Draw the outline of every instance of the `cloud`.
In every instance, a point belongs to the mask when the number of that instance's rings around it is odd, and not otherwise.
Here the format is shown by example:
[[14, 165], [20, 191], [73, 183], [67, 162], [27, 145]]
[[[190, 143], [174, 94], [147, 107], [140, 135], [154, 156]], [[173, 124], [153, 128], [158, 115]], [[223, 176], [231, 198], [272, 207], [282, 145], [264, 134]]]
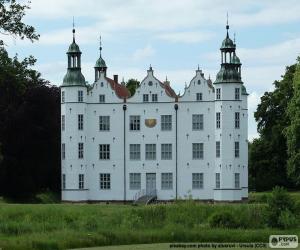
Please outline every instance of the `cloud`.
[[186, 31], [184, 32], [180, 32], [166, 33], [158, 35], [157, 38], [168, 41], [173, 42], [192, 43], [196, 43], [205, 41], [210, 40], [214, 37], [215, 37], [215, 33], [206, 31], [202, 32], [196, 31]]
[[148, 58], [154, 55], [155, 53], [155, 51], [151, 45], [147, 45], [146, 47], [139, 49], [136, 50], [133, 55], [133, 60], [138, 61], [142, 60], [146, 58]]

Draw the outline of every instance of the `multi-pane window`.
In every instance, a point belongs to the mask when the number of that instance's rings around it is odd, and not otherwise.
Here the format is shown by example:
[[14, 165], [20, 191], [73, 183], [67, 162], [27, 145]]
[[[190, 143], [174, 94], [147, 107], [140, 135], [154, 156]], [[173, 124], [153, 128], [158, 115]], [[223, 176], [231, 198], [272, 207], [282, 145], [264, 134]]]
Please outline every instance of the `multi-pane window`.
[[99, 116], [99, 130], [102, 131], [109, 131], [110, 129], [110, 116]]
[[64, 131], [65, 129], [65, 115], [62, 115], [61, 120], [61, 130]]
[[99, 147], [99, 159], [102, 160], [109, 160], [110, 158], [110, 144], [100, 144]]
[[109, 173], [100, 173], [100, 177], [99, 175], [100, 181], [100, 189], [110, 189], [111, 187], [111, 177]]
[[203, 186], [204, 181], [203, 178], [203, 173], [193, 173], [192, 176], [192, 188], [195, 189], [203, 189], [204, 184]]
[[79, 114], [78, 117], [78, 130], [83, 130], [83, 114]]
[[203, 114], [193, 114], [192, 117], [192, 129], [195, 130], [203, 130]]
[[235, 187], [236, 189], [240, 188], [240, 174], [239, 173], [235, 173]]
[[216, 141], [216, 158], [219, 158], [220, 156], [220, 141]]
[[145, 159], [148, 160], [155, 160], [156, 158], [156, 144], [146, 144], [145, 147]]
[[147, 94], [143, 94], [143, 102], [149, 102], [149, 95]]
[[130, 176], [129, 180], [130, 188], [132, 190], [137, 190], [141, 189], [141, 174], [139, 173], [130, 173], [129, 178]]
[[61, 158], [64, 159], [65, 159], [65, 143], [62, 143], [61, 152]]
[[221, 90], [222, 89], [218, 88], [216, 90], [216, 99], [219, 100], [221, 99]]
[[240, 113], [239, 112], [235, 112], [235, 128], [238, 129], [240, 128]]
[[161, 130], [164, 131], [168, 131], [172, 130], [172, 116], [170, 115], [161, 115]]
[[240, 152], [239, 147], [239, 142], [237, 142], [239, 141], [235, 142], [234, 146], [235, 144], [234, 148], [235, 154], [235, 158], [238, 158], [239, 156], [239, 150]]
[[193, 159], [203, 159], [204, 151], [203, 143], [193, 143], [192, 145], [192, 149]]
[[216, 115], [216, 127], [217, 129], [221, 127], [221, 116], [220, 112], [217, 112]]
[[84, 189], [84, 174], [79, 174], [79, 189]]
[[133, 131], [139, 131], [140, 129], [140, 116], [130, 116], [130, 130]]
[[240, 88], [235, 88], [235, 100], [239, 100], [240, 98]]
[[83, 102], [83, 92], [84, 91], [80, 90], [78, 92], [78, 102]]
[[65, 92], [63, 90], [61, 93], [61, 100], [63, 104], [65, 101]]
[[173, 174], [171, 173], [162, 173], [161, 176], [161, 189], [165, 189], [163, 190], [169, 189], [173, 189]]
[[164, 160], [171, 160], [172, 158], [172, 144], [161, 144], [161, 159]]
[[216, 189], [220, 189], [220, 173], [215, 173], [215, 181]]
[[196, 100], [198, 101], [202, 101], [202, 93], [196, 93]]
[[105, 103], [105, 95], [99, 95], [99, 103]]
[[140, 160], [141, 156], [140, 158], [141, 155], [140, 144], [130, 144], [130, 160]]
[[152, 102], [157, 102], [158, 100], [158, 95], [156, 94], [152, 94]]
[[62, 189], [66, 189], [66, 175], [64, 174], [62, 174]]
[[83, 159], [84, 155], [84, 144], [82, 143], [78, 143], [78, 157], [79, 159]]

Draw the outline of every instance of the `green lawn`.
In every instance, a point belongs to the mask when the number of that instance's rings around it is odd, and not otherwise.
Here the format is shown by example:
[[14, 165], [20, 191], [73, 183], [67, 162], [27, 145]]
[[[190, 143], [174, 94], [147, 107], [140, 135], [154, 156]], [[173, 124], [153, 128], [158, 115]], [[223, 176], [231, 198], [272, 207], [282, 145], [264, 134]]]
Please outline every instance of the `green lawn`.
[[[102, 204], [14, 204], [0, 203], [0, 249], [24, 250], [29, 249], [67, 249], [100, 246], [107, 246], [105, 249], [112, 245], [129, 245], [114, 249], [137, 249], [145, 247], [141, 249], [164, 249], [168, 244], [140, 246], [134, 246], [129, 244], [145, 244], [171, 242], [268, 242], [270, 234], [296, 234], [300, 237], [300, 223], [294, 228], [289, 230], [271, 229], [266, 227], [264, 216], [264, 210], [266, 206], [264, 203], [238, 204], [212, 204], [187, 201], [182, 201], [171, 204], [142, 206], [121, 205], [111, 204], [107, 205]], [[210, 219], [213, 214], [226, 211], [232, 214], [236, 221], [227, 228], [217, 228], [210, 226]], [[255, 199], [258, 194], [252, 194]]]

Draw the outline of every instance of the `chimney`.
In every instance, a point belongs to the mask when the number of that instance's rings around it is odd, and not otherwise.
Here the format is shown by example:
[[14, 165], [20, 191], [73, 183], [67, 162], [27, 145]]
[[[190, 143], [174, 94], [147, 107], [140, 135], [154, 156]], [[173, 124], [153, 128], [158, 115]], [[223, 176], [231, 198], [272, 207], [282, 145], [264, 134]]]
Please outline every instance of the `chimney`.
[[118, 75], [113, 75], [114, 81], [114, 82], [118, 83]]

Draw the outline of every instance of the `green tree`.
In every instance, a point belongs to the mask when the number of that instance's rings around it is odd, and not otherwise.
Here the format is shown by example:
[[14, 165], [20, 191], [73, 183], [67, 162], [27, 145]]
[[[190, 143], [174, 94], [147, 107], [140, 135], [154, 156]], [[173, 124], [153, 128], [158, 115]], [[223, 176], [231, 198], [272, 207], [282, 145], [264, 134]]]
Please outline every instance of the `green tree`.
[[129, 79], [126, 84], [126, 88], [130, 91], [131, 96], [133, 96], [135, 93], [136, 89], [140, 86], [140, 82], [136, 79]]
[[285, 133], [287, 140], [288, 157], [287, 166], [287, 170], [288, 175], [293, 181], [296, 185], [300, 185], [300, 62], [298, 57], [298, 62], [295, 74], [294, 75], [293, 83], [294, 93], [293, 97], [288, 105], [287, 113], [289, 118], [291, 122], [289, 126], [286, 128]]
[[[0, 0], [0, 34], [16, 37], [18, 37], [22, 39], [26, 38], [33, 42], [34, 40], [38, 40], [39, 36], [36, 32], [34, 26], [27, 25], [22, 21], [25, 15], [25, 11], [30, 8], [28, 4], [20, 4], [13, 0]], [[4, 44], [3, 40], [0, 40], [0, 45]]]

